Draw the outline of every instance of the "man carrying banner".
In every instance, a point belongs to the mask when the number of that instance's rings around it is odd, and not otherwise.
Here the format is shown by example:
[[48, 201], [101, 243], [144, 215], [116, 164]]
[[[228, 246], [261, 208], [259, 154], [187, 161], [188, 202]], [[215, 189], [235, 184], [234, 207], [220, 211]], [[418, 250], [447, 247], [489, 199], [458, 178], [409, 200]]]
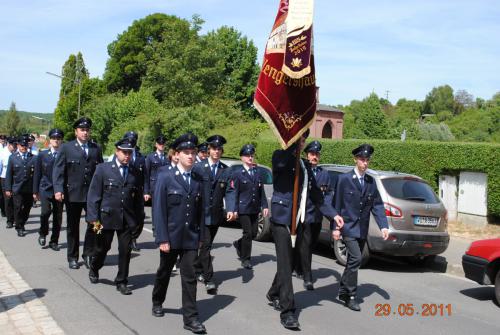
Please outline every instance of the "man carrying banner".
[[300, 160], [299, 175], [299, 197], [293, 197], [293, 190], [296, 160], [304, 146], [307, 131], [297, 142], [286, 150], [276, 150], [273, 154], [272, 160], [273, 180], [274, 191], [271, 201], [271, 228], [275, 244], [277, 263], [277, 271], [270, 289], [266, 296], [273, 306], [281, 312], [281, 322], [284, 327], [290, 329], [296, 329], [300, 327], [298, 320], [294, 314], [295, 310], [294, 301], [292, 279], [293, 248], [290, 231], [290, 226], [292, 221], [293, 203], [300, 204], [297, 222], [304, 225], [306, 201], [309, 198], [319, 211], [330, 220], [335, 220], [337, 226], [342, 227], [343, 223], [342, 218], [337, 213], [330, 202], [326, 202], [320, 188], [317, 185], [309, 162], [305, 160]]
[[281, 0], [276, 18], [267, 44], [262, 67], [254, 97], [254, 105], [276, 134], [283, 149], [275, 151], [272, 157], [274, 190], [271, 207], [271, 227], [275, 241], [277, 260], [277, 272], [267, 297], [275, 308], [281, 310], [281, 322], [284, 327], [290, 329], [299, 329], [299, 324], [294, 312], [293, 288], [291, 276], [292, 264], [292, 250], [296, 237], [296, 225], [304, 222], [306, 202], [308, 196], [322, 214], [331, 220], [335, 218], [337, 227], [343, 226], [343, 221], [331, 204], [324, 201], [323, 195], [317, 185], [308, 162], [300, 160], [300, 155], [308, 129], [314, 120], [316, 109], [316, 85], [312, 39], [313, 27], [313, 0]]

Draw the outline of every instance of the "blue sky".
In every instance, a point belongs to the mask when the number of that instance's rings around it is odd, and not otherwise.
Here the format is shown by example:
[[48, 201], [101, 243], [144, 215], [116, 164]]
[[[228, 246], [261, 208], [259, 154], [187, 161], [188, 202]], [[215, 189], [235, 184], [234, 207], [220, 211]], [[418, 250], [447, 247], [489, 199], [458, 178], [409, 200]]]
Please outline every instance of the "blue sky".
[[[488, 99], [500, 89], [500, 2], [495, 0], [405, 0], [361, 0], [355, 1], [315, 0], [315, 52], [318, 83], [320, 87], [320, 102], [328, 104], [349, 104], [351, 100], [364, 98], [373, 91], [383, 97], [388, 90], [389, 100], [395, 104], [400, 97], [422, 100], [433, 87], [449, 83], [455, 90], [464, 89], [475, 96]], [[58, 73], [70, 54], [81, 51], [92, 77], [102, 77], [107, 59], [107, 45], [136, 20], [157, 11], [189, 19], [197, 12], [205, 21], [204, 32], [226, 25], [233, 26], [254, 41], [259, 50], [258, 61], [262, 60], [263, 50], [277, 10], [279, 0], [79, 0], [0, 0], [0, 109], [7, 109], [13, 100], [19, 109], [34, 112], [53, 112], [57, 102], [60, 82], [58, 78], [47, 75], [46, 71]]]

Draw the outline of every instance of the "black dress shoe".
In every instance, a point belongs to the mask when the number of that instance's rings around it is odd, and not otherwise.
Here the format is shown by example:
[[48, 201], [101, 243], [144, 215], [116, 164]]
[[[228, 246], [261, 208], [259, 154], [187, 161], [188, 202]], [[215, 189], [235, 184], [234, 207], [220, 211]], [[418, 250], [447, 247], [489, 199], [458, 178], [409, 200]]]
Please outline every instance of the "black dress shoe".
[[132, 293], [132, 291], [128, 288], [126, 284], [120, 283], [122, 284], [118, 284], [116, 287], [119, 292], [124, 295], [131, 295]]
[[70, 260], [68, 264], [70, 269], [79, 269], [80, 267], [76, 260]]
[[11, 222], [7, 222], [6, 227], [6, 228], [10, 229], [14, 227], [13, 223]]
[[131, 249], [136, 252], [139, 252], [141, 249], [138, 247], [136, 239], [135, 238], [131, 240]]
[[60, 249], [59, 245], [57, 244], [59, 243], [51, 242], [50, 241], [49, 246], [50, 248], [55, 251], [59, 251]]
[[354, 311], [361, 311], [361, 309], [359, 305], [354, 297], [352, 297], [346, 302], [345, 306]]
[[40, 246], [45, 246], [46, 244], [46, 240], [45, 236], [41, 235], [40, 235], [38, 239], [38, 242]]
[[215, 294], [217, 290], [217, 288], [216, 284], [212, 281], [207, 281], [205, 284], [206, 290], [208, 294]]
[[91, 269], [89, 271], [89, 279], [92, 284], [94, 284], [98, 283], [99, 277], [98, 271], [95, 271]]
[[163, 307], [160, 305], [158, 306], [153, 306], [152, 309], [152, 315], [156, 317], [163, 317], [164, 315]]
[[82, 256], [83, 260], [83, 262], [86, 268], [89, 269], [90, 269], [90, 257], [88, 256]]
[[26, 235], [26, 231], [23, 229], [18, 229], [17, 231], [17, 235], [20, 237], [24, 237]]
[[236, 250], [238, 258], [241, 258], [241, 250], [240, 250], [238, 245], [238, 241], [236, 240], [237, 241], [233, 241], [233, 245]]
[[281, 309], [280, 303], [278, 298], [274, 298], [269, 295], [267, 292], [266, 297], [268, 300], [270, 305], [277, 311], [281, 311], [282, 307]]
[[241, 264], [243, 268], [248, 269], [253, 269], [253, 267], [249, 260], [246, 260], [241, 263]]
[[287, 329], [298, 330], [300, 327], [300, 325], [297, 319], [294, 315], [288, 315], [288, 316], [281, 318], [281, 324]]
[[304, 281], [303, 285], [306, 290], [314, 290], [314, 287], [312, 282], [310, 281]]
[[194, 333], [197, 334], [202, 334], [206, 333], [206, 329], [204, 325], [199, 321], [197, 320], [195, 320], [188, 323], [184, 324], [184, 329], [189, 330]]

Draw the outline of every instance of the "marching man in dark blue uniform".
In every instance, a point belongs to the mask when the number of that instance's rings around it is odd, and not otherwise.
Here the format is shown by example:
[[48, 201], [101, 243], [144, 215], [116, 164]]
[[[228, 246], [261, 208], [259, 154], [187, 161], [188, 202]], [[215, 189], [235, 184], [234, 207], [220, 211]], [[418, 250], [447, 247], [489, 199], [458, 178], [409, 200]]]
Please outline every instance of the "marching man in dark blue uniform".
[[28, 138], [21, 136], [18, 140], [18, 151], [9, 157], [5, 181], [5, 192], [7, 197], [13, 197], [14, 217], [15, 228], [19, 237], [23, 237], [26, 235], [25, 228], [33, 202], [33, 179], [36, 162], [37, 157], [32, 154], [28, 151]]
[[196, 163], [198, 163], [207, 158], [208, 156], [208, 146], [207, 142], [204, 142], [198, 145], [198, 152], [196, 158]]
[[261, 211], [264, 217], [268, 216], [269, 210], [263, 182], [254, 162], [255, 147], [250, 144], [245, 144], [240, 151], [240, 157], [243, 165], [233, 168], [228, 190], [226, 196], [226, 205], [228, 222], [239, 218], [243, 231], [243, 236], [238, 240], [233, 242], [233, 246], [236, 248], [237, 254], [241, 261], [242, 266], [247, 269], [252, 269], [251, 258], [252, 240], [257, 235], [258, 223], [258, 216]]
[[[138, 138], [138, 134], [133, 131], [128, 131], [123, 138], [128, 138], [134, 146], [134, 150], [131, 157], [130, 164], [134, 166], [134, 167], [138, 173], [139, 181], [140, 186], [141, 184], [141, 192], [143, 192], [144, 186], [146, 163], [145, 158], [142, 154], [137, 144]], [[144, 219], [145, 215], [143, 215], [143, 219], [139, 223], [136, 228], [132, 233], [132, 237], [131, 246], [132, 250], [137, 252], [141, 250], [140, 249], [137, 244], [137, 240], [142, 232], [144, 225]]]
[[178, 164], [173, 168], [161, 170], [158, 176], [153, 203], [154, 214], [153, 218], [156, 229], [156, 242], [159, 246], [160, 252], [160, 264], [158, 269], [152, 294], [152, 314], [161, 318], [164, 314], [162, 305], [165, 300], [171, 273], [178, 256], [180, 257], [180, 272], [182, 284], [182, 308], [184, 328], [195, 333], [205, 333], [206, 329], [203, 324], [199, 321], [196, 300], [197, 283], [194, 265], [196, 260], [202, 232], [200, 228], [203, 224], [203, 209], [202, 204], [203, 190], [202, 177], [192, 170], [195, 161], [197, 141], [197, 137], [190, 133], [181, 136], [175, 140], [172, 146], [176, 151], [175, 155], [178, 159]]
[[198, 280], [204, 283], [208, 293], [212, 294], [216, 293], [217, 286], [213, 280], [213, 264], [210, 252], [219, 227], [225, 220], [223, 200], [225, 195], [230, 173], [227, 165], [221, 162], [220, 159], [224, 151], [223, 146], [227, 141], [222, 135], [213, 135], [207, 139], [209, 157], [206, 159], [194, 165], [194, 171], [203, 177], [204, 205], [204, 225], [202, 225], [204, 239], [203, 240], [200, 248], [198, 260], [196, 266]]
[[347, 307], [355, 311], [360, 311], [360, 307], [356, 299], [358, 272], [361, 262], [362, 251], [365, 245], [369, 226], [370, 213], [372, 213], [381, 231], [384, 241], [389, 237], [388, 225], [383, 202], [379, 193], [374, 179], [366, 173], [374, 148], [368, 144], [363, 144], [353, 150], [355, 165], [353, 171], [340, 175], [338, 179], [334, 197], [335, 207], [338, 212], [343, 218], [345, 223], [343, 227], [334, 227], [334, 238], [338, 239], [341, 234], [347, 249], [347, 264], [341, 279], [339, 293], [339, 299], [343, 301]]
[[41, 203], [40, 228], [38, 242], [41, 246], [45, 246], [49, 228], [49, 218], [52, 213], [52, 233], [50, 238], [49, 247], [55, 251], [59, 251], [59, 247], [58, 242], [62, 223], [63, 203], [55, 200], [52, 178], [53, 168], [54, 163], [60, 149], [64, 135], [60, 129], [54, 128], [49, 131], [50, 148], [39, 153], [35, 170], [33, 186], [33, 192], [35, 199], [40, 199]]
[[[54, 164], [53, 171], [53, 184], [56, 200], [65, 203], [67, 216], [67, 257], [69, 268], [74, 269], [79, 269], [78, 259], [79, 255], [80, 231], [80, 218], [83, 208], [86, 212], [87, 196], [88, 191], [95, 169], [98, 164], [103, 162], [102, 152], [100, 147], [94, 142], [90, 140], [92, 121], [86, 117], [82, 117], [73, 124], [76, 139], [63, 144]], [[90, 263], [90, 258], [93, 254], [94, 248], [95, 233], [93, 231], [93, 226], [87, 223], [87, 225], [82, 256], [86, 267], [88, 268]]]
[[155, 146], [156, 150], [152, 153], [148, 154], [145, 160], [145, 175], [144, 192], [146, 201], [150, 200], [154, 196], [155, 185], [157, 178], [158, 170], [163, 166], [169, 164], [168, 158], [165, 151], [166, 136], [161, 135], [156, 138]]
[[[298, 141], [286, 150], [276, 150], [272, 157], [273, 185], [274, 189], [271, 204], [271, 229], [275, 244], [277, 263], [277, 270], [271, 287], [266, 296], [275, 309], [281, 312], [281, 324], [288, 329], [299, 329], [300, 325], [295, 314], [294, 296], [292, 281], [293, 252], [290, 231], [292, 216], [293, 195], [297, 145], [301, 151], [309, 132], [306, 132]], [[300, 160], [300, 168], [298, 203], [300, 204], [297, 217], [301, 226], [305, 213], [306, 201], [308, 196], [321, 213], [331, 221], [335, 220], [337, 225], [342, 226], [343, 222], [330, 202], [326, 201], [315, 179], [309, 163], [304, 160]]]
[[117, 290], [124, 295], [128, 295], [132, 293], [127, 286], [131, 253], [131, 245], [132, 233], [142, 220], [144, 212], [144, 203], [140, 172], [130, 162], [133, 153], [135, 142], [128, 138], [124, 138], [115, 143], [115, 160], [97, 166], [96, 170], [91, 183], [87, 199], [87, 208], [86, 221], [93, 225], [96, 236], [95, 255], [91, 259], [89, 277], [91, 283], [97, 283], [99, 279], [99, 271], [103, 266], [107, 253], [110, 250], [115, 231], [118, 239], [118, 272], [114, 280]]
[[0, 152], [0, 167], [1, 171], [0, 176], [2, 187], [2, 192], [4, 193], [4, 197], [5, 211], [7, 222], [6, 228], [10, 229], [14, 227], [14, 209], [13, 200], [12, 196], [8, 197], [6, 194], [6, 187], [5, 189], [7, 167], [10, 156], [16, 153], [17, 149], [17, 138], [10, 135], [7, 139], [8, 146], [1, 151]]
[[[304, 286], [307, 290], [314, 290], [311, 267], [312, 257], [312, 250], [318, 239], [322, 226], [322, 220], [323, 216], [317, 207], [313, 204], [312, 199], [308, 196], [306, 204], [306, 211], [304, 224], [298, 225], [298, 232], [297, 245], [294, 251], [295, 255], [294, 263], [297, 274], [303, 276]], [[324, 197], [324, 201], [333, 205], [333, 193], [330, 178], [327, 171], [318, 166], [320, 159], [322, 146], [319, 141], [313, 141], [308, 144], [304, 150], [308, 162], [310, 163], [312, 172], [317, 185], [320, 189]]]

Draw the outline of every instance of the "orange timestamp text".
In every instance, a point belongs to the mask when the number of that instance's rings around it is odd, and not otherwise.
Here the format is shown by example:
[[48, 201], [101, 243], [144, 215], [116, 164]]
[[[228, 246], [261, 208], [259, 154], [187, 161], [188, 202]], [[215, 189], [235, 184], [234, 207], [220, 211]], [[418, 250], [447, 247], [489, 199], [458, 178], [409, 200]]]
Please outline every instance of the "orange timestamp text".
[[375, 316], [380, 317], [398, 316], [407, 317], [415, 316], [428, 317], [434, 317], [438, 316], [442, 317], [447, 316], [452, 316], [452, 304], [445, 304], [425, 303], [417, 306], [413, 304], [409, 303], [401, 303], [397, 305], [385, 304], [375, 304]]

